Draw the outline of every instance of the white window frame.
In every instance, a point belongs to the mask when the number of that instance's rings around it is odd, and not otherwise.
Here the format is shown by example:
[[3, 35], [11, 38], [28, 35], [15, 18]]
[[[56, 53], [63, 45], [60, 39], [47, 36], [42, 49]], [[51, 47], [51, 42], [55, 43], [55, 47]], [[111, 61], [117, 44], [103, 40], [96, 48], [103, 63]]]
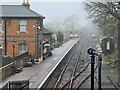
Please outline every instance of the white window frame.
[[[28, 33], [27, 28], [27, 20], [23, 19], [22, 18], [19, 22], [19, 32], [17, 33], [21, 32], [25, 32]], [[24, 28], [22, 31], [23, 26]], [[22, 22], [23, 22], [23, 23], [22, 24]]]
[[3, 32], [3, 19], [1, 19], [0, 27], [1, 25], [0, 32], [4, 33]]

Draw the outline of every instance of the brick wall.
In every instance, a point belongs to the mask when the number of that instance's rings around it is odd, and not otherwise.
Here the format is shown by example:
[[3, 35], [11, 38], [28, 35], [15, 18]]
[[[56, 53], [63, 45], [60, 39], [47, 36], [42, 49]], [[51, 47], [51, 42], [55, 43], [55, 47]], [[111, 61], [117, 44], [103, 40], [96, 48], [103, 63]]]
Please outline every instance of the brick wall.
[[51, 34], [47, 35], [43, 35], [44, 37], [44, 39], [48, 40], [50, 44], [50, 48], [51, 48], [53, 44], [52, 39], [52, 38]]
[[[31, 55], [32, 53], [34, 56], [35, 52], [35, 49], [36, 41], [35, 37], [36, 33], [36, 28], [35, 28], [32, 26], [36, 24], [36, 20], [34, 19], [27, 19], [27, 24], [28, 22], [27, 27], [27, 31], [29, 32], [19, 32], [19, 19], [10, 19], [8, 20], [7, 21], [7, 29], [6, 27], [7, 31], [7, 55], [9, 56], [13, 56], [13, 47], [12, 40], [15, 39], [16, 40], [15, 49], [15, 55], [16, 55], [20, 54], [18, 53], [19, 49], [18, 51], [18, 45], [24, 41], [26, 42], [27, 46], [27, 51], [29, 51]], [[4, 35], [4, 34], [5, 33], [1, 34]]]
[[[13, 58], [7, 58], [9, 59], [5, 59], [3, 60], [2, 58], [1, 62], [2, 60], [2, 66], [0, 68], [0, 83], [2, 81], [11, 75], [13, 70], [13, 66], [12, 61], [13, 63]], [[14, 58], [15, 63], [14, 64], [15, 69], [14, 67], [15, 70], [17, 67], [24, 67], [25, 64], [27, 64], [25, 63], [29, 61], [29, 57], [30, 57], [28, 54], [28, 52], [25, 53], [20, 55]], [[6, 61], [7, 60], [7, 63]], [[4, 67], [4, 68], [3, 69], [3, 67]], [[2, 69], [1, 70], [1, 68], [2, 68]]]

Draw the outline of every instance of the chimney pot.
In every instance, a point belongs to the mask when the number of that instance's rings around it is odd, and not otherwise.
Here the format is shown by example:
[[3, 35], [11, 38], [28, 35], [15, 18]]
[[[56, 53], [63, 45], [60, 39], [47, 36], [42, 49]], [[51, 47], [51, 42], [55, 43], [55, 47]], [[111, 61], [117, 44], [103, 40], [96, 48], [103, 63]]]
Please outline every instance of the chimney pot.
[[23, 0], [23, 1], [22, 5], [29, 9], [30, 7], [29, 1], [27, 0]]

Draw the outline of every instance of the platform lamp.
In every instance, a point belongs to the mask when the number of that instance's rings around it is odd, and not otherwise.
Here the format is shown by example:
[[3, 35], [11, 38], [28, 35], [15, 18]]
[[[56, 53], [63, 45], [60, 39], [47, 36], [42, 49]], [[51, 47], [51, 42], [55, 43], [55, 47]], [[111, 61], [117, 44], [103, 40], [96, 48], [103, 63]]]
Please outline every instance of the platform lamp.
[[13, 75], [15, 72], [15, 67], [14, 63], [15, 59], [15, 46], [16, 40], [14, 39], [12, 40], [13, 48], [12, 46], [13, 50], [13, 67], [12, 71], [13, 69]]

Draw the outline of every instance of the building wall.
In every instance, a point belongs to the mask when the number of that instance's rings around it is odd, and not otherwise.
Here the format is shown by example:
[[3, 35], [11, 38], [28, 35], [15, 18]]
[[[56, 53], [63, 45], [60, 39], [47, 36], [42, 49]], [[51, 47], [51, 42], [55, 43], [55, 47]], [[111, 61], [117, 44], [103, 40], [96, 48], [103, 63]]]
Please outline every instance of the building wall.
[[50, 44], [50, 48], [51, 48], [53, 43], [52, 42], [52, 38], [51, 34], [47, 35], [43, 35], [44, 39], [48, 40]]
[[[7, 33], [7, 55], [9, 56], [13, 56], [13, 46], [12, 42], [14, 38], [16, 40], [15, 47], [15, 56], [19, 55], [18, 50], [19, 52], [18, 47], [18, 45], [21, 43], [26, 43], [27, 45], [27, 51], [31, 52], [29, 53], [33, 55], [35, 54], [36, 39], [36, 35], [35, 37], [36, 33], [36, 28], [32, 26], [36, 24], [36, 19], [27, 19], [27, 28], [28, 32], [21, 32], [17, 31], [19, 30], [19, 19], [9, 19], [11, 20], [7, 20], [7, 29], [6, 27]], [[4, 36], [4, 33], [2, 33], [2, 36]], [[3, 47], [4, 49], [4, 46]]]
[[12, 74], [12, 66], [10, 66], [10, 67], [0, 71], [0, 82], [1, 82], [6, 79], [6, 78]]

